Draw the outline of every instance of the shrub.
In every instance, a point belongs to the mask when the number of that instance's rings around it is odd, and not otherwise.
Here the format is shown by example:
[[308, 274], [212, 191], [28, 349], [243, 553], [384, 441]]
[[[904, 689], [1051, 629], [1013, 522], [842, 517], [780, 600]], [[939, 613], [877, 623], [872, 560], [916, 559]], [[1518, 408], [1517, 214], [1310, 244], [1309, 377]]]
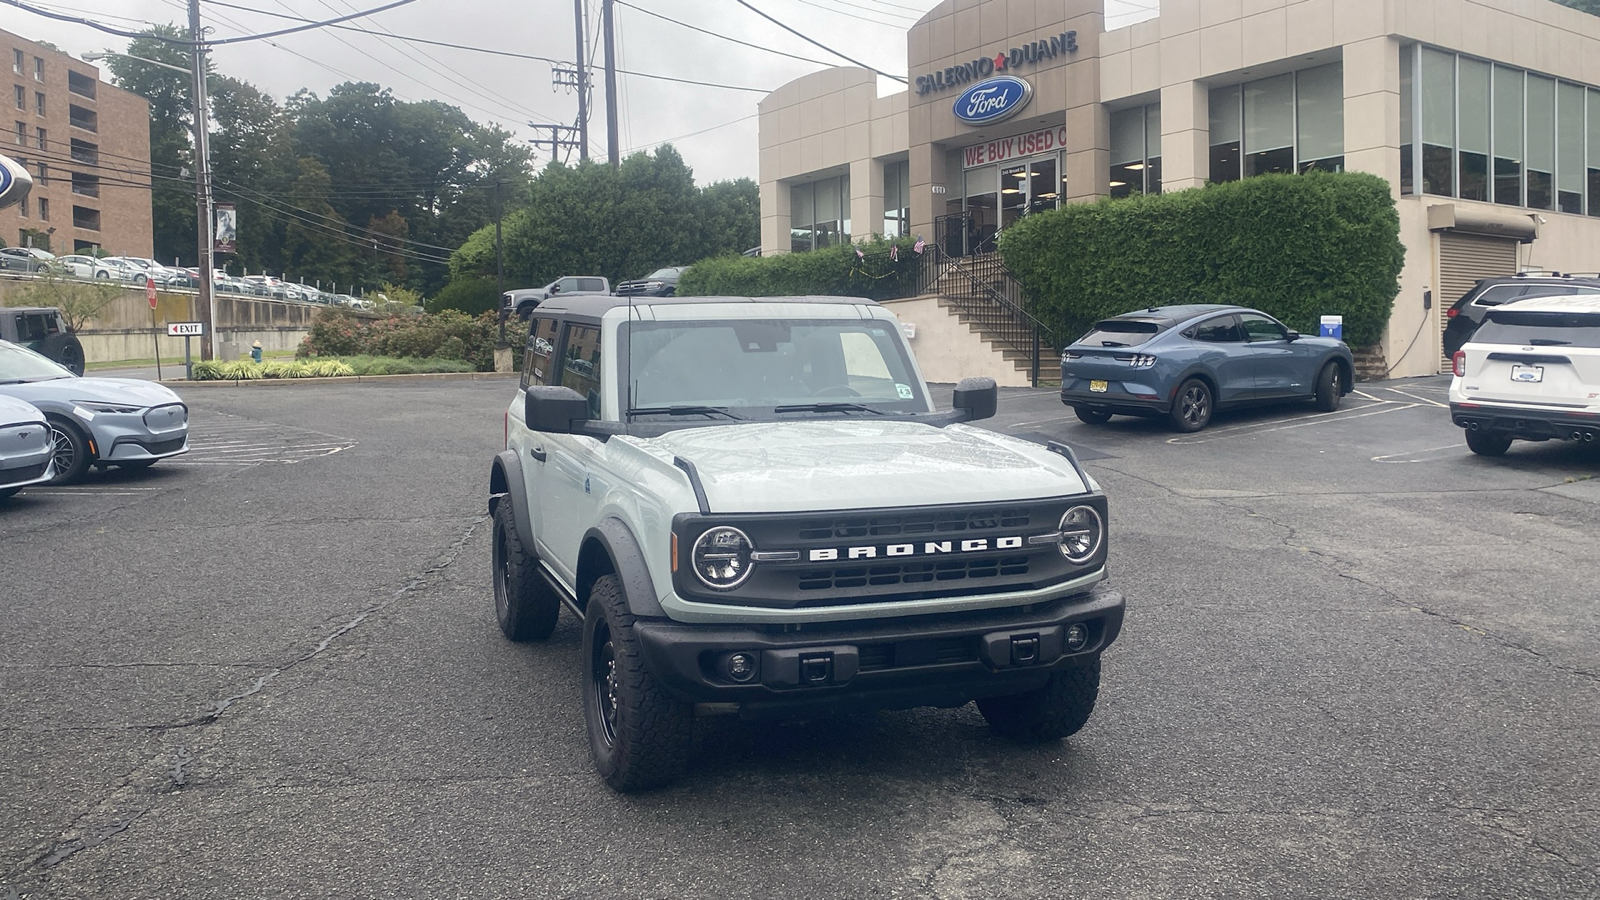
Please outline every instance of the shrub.
[[[920, 261], [911, 241], [875, 239], [861, 244], [767, 257], [720, 256], [694, 263], [681, 277], [676, 293], [685, 296], [768, 296], [811, 295], [845, 296], [885, 299], [909, 296], [914, 292]], [[890, 257], [890, 246], [897, 246], [897, 259]]]
[[361, 319], [341, 309], [328, 309], [320, 312], [296, 353], [297, 358], [364, 355], [385, 357], [442, 358], [464, 360], [476, 371], [492, 371], [494, 362], [494, 349], [499, 337], [499, 324], [494, 312], [473, 317], [453, 309], [426, 315], [393, 316], [377, 319]]
[[1034, 313], [1051, 327], [1058, 342], [1071, 341], [1096, 320], [1140, 308], [1177, 303], [1226, 303], [1258, 308], [1283, 320], [1289, 327], [1314, 335], [1320, 314], [1343, 315], [1345, 340], [1356, 348], [1377, 342], [1387, 325], [1404, 256], [1395, 204], [1386, 181], [1364, 173], [1312, 173], [1301, 175], [1268, 175], [1194, 190], [1077, 205], [1024, 218], [1002, 233], [999, 246], [1006, 264], [1024, 284]]
[[445, 310], [457, 310], [472, 315], [496, 311], [499, 307], [499, 293], [494, 279], [478, 276], [462, 275], [454, 278], [435, 296], [426, 303], [427, 312], [439, 312]]

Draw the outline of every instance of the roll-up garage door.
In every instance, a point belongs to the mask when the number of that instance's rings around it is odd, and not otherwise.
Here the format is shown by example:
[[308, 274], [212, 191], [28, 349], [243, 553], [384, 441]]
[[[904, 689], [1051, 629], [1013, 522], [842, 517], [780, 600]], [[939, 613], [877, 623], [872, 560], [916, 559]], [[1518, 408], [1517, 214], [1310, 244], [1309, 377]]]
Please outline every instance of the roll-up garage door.
[[[1445, 232], [1439, 234], [1439, 273], [1436, 300], [1441, 334], [1448, 323], [1447, 310], [1482, 278], [1514, 275], [1517, 270], [1519, 241], [1513, 239]], [[1452, 361], [1442, 357], [1440, 371], [1449, 372]]]

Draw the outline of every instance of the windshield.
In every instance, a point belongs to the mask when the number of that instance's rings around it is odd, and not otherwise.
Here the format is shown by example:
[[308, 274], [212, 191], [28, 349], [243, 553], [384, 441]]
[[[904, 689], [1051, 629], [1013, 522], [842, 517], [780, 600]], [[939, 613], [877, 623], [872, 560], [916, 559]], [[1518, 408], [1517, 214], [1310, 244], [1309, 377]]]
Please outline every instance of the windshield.
[[1600, 313], [1537, 311], [1518, 311], [1510, 306], [1490, 311], [1484, 323], [1471, 339], [1476, 343], [1507, 344], [1526, 346], [1569, 346], [1583, 348], [1600, 348]]
[[669, 267], [656, 270], [648, 275], [645, 279], [659, 279], [674, 278], [679, 275], [681, 269], [674, 267]]
[[920, 413], [931, 409], [893, 322], [874, 320], [733, 320], [682, 322], [631, 322], [624, 331], [630, 354], [624, 372], [631, 384], [628, 408], [657, 410], [677, 406], [721, 407], [741, 411], [741, 415], [788, 412], [778, 407], [832, 406], [841, 411]]
[[71, 371], [35, 352], [8, 342], [0, 341], [0, 383], [12, 383], [68, 377], [75, 377]]

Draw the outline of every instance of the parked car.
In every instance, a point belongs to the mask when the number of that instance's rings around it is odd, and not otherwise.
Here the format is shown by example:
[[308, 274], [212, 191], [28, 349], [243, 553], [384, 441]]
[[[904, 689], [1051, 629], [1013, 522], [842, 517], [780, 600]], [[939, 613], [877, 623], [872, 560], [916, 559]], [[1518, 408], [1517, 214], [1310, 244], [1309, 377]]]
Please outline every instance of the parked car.
[[103, 280], [112, 280], [131, 284], [135, 283], [144, 284], [143, 280], [136, 282], [136, 278], [148, 278], [147, 274], [127, 260], [119, 257], [105, 257], [98, 260], [102, 267], [95, 271], [94, 277]]
[[31, 403], [44, 413], [52, 435], [55, 457], [54, 485], [80, 481], [91, 465], [142, 469], [188, 450], [188, 408], [173, 391], [157, 383], [131, 379], [82, 377], [32, 351], [11, 342], [0, 340], [0, 394]]
[[24, 401], [0, 395], [0, 499], [9, 498], [27, 486], [50, 481], [54, 474], [52, 465], [54, 446], [45, 417], [39, 409]]
[[558, 294], [564, 296], [589, 295], [607, 295], [612, 292], [608, 279], [597, 276], [565, 276], [540, 288], [520, 289], [506, 292], [502, 296], [502, 308], [507, 315], [512, 313], [526, 320], [541, 301]]
[[623, 296], [669, 297], [675, 295], [678, 281], [687, 266], [660, 268], [641, 279], [625, 281], [617, 286], [616, 295]]
[[71, 370], [74, 374], [81, 375], [85, 369], [85, 356], [81, 342], [69, 331], [55, 307], [0, 307], [0, 340], [10, 341], [35, 352]]
[[32, 274], [37, 272], [64, 271], [57, 263], [54, 254], [38, 248], [30, 247], [2, 247], [0, 251], [0, 270]]
[[110, 279], [119, 277], [113, 265], [93, 256], [83, 255], [68, 255], [56, 258], [58, 262], [64, 267], [65, 273], [71, 276], [84, 279]]
[[1450, 357], [1470, 340], [1489, 310], [1506, 303], [1529, 297], [1578, 294], [1600, 294], [1600, 278], [1556, 275], [1520, 275], [1482, 279], [1445, 312], [1448, 322], [1443, 335], [1444, 354]]
[[1468, 448], [1476, 454], [1493, 457], [1503, 455], [1514, 441], [1570, 440], [1593, 444], [1600, 441], [1600, 296], [1587, 293], [1529, 298], [1489, 309], [1472, 339], [1452, 355], [1453, 376], [1448, 399], [1453, 423], [1464, 429]]
[[133, 270], [131, 279], [132, 283], [142, 286], [148, 281], [164, 286], [170, 285], [179, 279], [179, 273], [153, 260], [147, 258], [125, 257], [116, 257], [131, 266]]
[[1319, 410], [1334, 411], [1353, 385], [1354, 359], [1347, 345], [1332, 338], [1304, 337], [1259, 310], [1223, 305], [1186, 305], [1150, 308], [1101, 321], [1062, 352], [1062, 399], [1085, 424], [1104, 424], [1114, 415], [1167, 416], [1178, 431], [1193, 432], [1205, 428], [1216, 409], [1311, 399]]

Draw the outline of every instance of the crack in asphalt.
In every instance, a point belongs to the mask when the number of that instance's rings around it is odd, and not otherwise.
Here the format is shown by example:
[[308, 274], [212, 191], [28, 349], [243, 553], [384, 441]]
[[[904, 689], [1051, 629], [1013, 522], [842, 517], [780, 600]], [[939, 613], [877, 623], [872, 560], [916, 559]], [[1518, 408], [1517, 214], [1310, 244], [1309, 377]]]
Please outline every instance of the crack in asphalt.
[[[430, 582], [433, 577], [454, 563], [488, 516], [476, 516], [463, 531], [430, 565], [412, 576], [386, 598], [365, 608], [328, 634], [309, 651], [258, 678], [246, 689], [217, 701], [206, 714], [182, 722], [147, 726], [130, 726], [136, 731], [163, 732], [211, 725], [219, 721], [229, 709], [263, 690], [280, 675], [324, 654], [334, 642]], [[15, 881], [31, 870], [40, 869], [44, 878], [53, 869], [77, 854], [105, 843], [128, 828], [153, 808], [153, 804], [147, 803], [80, 837], [60, 838], [32, 855], [5, 876], [4, 881], [15, 894]], [[125, 775], [112, 790], [76, 816], [59, 833], [64, 835], [76, 832], [85, 821], [132, 791], [141, 773], [150, 771], [148, 762]], [[150, 790], [151, 794], [168, 793], [187, 785], [196, 755], [185, 746], [177, 746], [171, 764], [163, 767], [162, 778], [172, 789], [164, 792]]]

